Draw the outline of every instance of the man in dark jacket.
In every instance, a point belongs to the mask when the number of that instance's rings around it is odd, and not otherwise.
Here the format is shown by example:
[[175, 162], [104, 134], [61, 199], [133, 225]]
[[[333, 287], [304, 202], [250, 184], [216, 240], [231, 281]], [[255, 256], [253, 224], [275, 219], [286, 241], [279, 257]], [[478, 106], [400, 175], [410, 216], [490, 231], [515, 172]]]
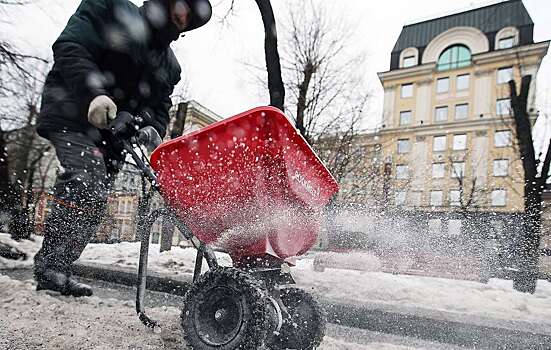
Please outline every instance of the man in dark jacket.
[[44, 240], [41, 248], [35, 257], [35, 275], [37, 290], [48, 289], [75, 296], [91, 295], [92, 291], [89, 286], [76, 282], [71, 276], [71, 264], [79, 258], [86, 245], [95, 233], [106, 208], [108, 190], [118, 170], [122, 155], [107, 129], [109, 123], [117, 123], [116, 114], [123, 111], [135, 115], [141, 115], [143, 122], [140, 127], [152, 125], [163, 138], [169, 121], [170, 95], [180, 79], [180, 67], [169, 45], [183, 33], [204, 25], [210, 18], [212, 9], [208, 0], [146, 0], [140, 9], [127, 0], [83, 0], [63, 31], [53, 45], [54, 65], [46, 79], [38, 127], [39, 134], [52, 142], [61, 166], [54, 188], [51, 210], [44, 224]]

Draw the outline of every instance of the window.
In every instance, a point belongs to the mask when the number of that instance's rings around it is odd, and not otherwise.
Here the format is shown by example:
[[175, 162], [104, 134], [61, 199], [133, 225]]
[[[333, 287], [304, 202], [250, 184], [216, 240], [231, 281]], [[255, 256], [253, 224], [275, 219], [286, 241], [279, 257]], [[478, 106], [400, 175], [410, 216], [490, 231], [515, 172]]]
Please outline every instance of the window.
[[401, 154], [409, 153], [410, 151], [410, 144], [409, 139], [400, 139], [398, 140], [397, 149], [398, 153]]
[[468, 135], [464, 134], [453, 135], [453, 150], [465, 150], [466, 148], [467, 140], [467, 136]]
[[496, 114], [500, 116], [504, 115], [508, 115], [510, 114], [511, 106], [510, 99], [506, 98], [507, 99], [501, 99], [497, 100], [496, 105]]
[[494, 206], [506, 206], [506, 190], [502, 189], [497, 189], [499, 190], [493, 190], [491, 194], [491, 205]]
[[431, 191], [430, 194], [430, 205], [433, 206], [442, 206], [443, 198], [443, 192], [441, 191]]
[[414, 66], [417, 64], [415, 56], [408, 56], [403, 59], [403, 68], [406, 68]]
[[435, 136], [433, 139], [433, 151], [438, 152], [445, 151], [446, 149], [446, 136]]
[[442, 234], [442, 220], [440, 219], [429, 219], [428, 222], [428, 226], [429, 232], [433, 235], [438, 235], [438, 236]]
[[470, 79], [470, 75], [468, 74], [464, 74], [466, 75], [461, 75], [457, 76], [456, 89], [459, 91], [463, 90], [467, 90], [469, 89]]
[[459, 68], [465, 67], [470, 65], [471, 61], [471, 53], [469, 49], [465, 46], [461, 45], [455, 45], [445, 50], [440, 56], [438, 60], [437, 69], [440, 71]]
[[450, 200], [450, 206], [460, 206], [461, 202], [461, 191], [457, 190], [451, 190], [450, 193], [449, 202]]
[[493, 161], [493, 175], [497, 177], [508, 176], [508, 171], [509, 163], [508, 159], [499, 159]]
[[506, 37], [499, 40], [499, 49], [503, 49], [512, 48], [514, 45], [514, 37]]
[[408, 179], [409, 177], [409, 170], [407, 165], [397, 165], [396, 168], [396, 178], [399, 179]]
[[437, 93], [445, 93], [449, 91], [449, 78], [447, 77], [445, 78], [441, 78], [437, 79]]
[[402, 125], [409, 125], [411, 122], [412, 116], [412, 112], [410, 111], [404, 111], [400, 112], [400, 119], [399, 124]]
[[461, 220], [455, 219], [450, 219], [448, 222], [448, 235], [451, 236], [458, 236], [461, 234], [462, 222]]
[[401, 97], [404, 98], [408, 98], [413, 96], [413, 84], [404, 84], [402, 85], [401, 86]]
[[511, 67], [504, 67], [506, 68], [502, 68], [498, 69], [497, 74], [497, 84], [503, 84], [507, 83], [511, 80], [513, 79], [513, 68]]
[[455, 107], [455, 118], [456, 120], [465, 119], [469, 116], [468, 115], [469, 108], [468, 104], [457, 104]]
[[452, 162], [452, 168], [451, 177], [454, 178], [463, 178], [465, 174], [465, 163], [463, 162]]
[[399, 191], [395, 193], [395, 205], [398, 206], [402, 206], [406, 204], [406, 191]]
[[506, 147], [511, 146], [511, 131], [507, 130], [503, 130], [501, 131], [496, 131], [494, 135], [494, 146], [497, 147]]
[[433, 163], [432, 166], [432, 177], [435, 178], [443, 178], [445, 174], [445, 164], [443, 163]]
[[440, 107], [436, 107], [435, 112], [435, 122], [440, 122], [447, 121], [448, 117], [448, 107], [446, 106], [442, 106]]

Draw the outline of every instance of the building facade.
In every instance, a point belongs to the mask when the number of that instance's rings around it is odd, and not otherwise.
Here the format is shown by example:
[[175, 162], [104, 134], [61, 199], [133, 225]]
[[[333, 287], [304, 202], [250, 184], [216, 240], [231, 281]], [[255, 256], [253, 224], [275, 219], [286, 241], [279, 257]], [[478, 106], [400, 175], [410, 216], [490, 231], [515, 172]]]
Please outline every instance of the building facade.
[[529, 97], [529, 113], [534, 122], [537, 116], [535, 105], [536, 78], [541, 62], [549, 47], [549, 41], [533, 42], [534, 24], [521, 0], [510, 0], [467, 11], [404, 26], [391, 54], [390, 70], [378, 74], [384, 90], [383, 128], [378, 133], [385, 165], [391, 170], [389, 199], [394, 205], [408, 209], [455, 211], [459, 209], [470, 211], [514, 212], [523, 211], [523, 174], [514, 132], [514, 121], [512, 117], [508, 81], [513, 79], [520, 85], [521, 76], [531, 74], [533, 79]]

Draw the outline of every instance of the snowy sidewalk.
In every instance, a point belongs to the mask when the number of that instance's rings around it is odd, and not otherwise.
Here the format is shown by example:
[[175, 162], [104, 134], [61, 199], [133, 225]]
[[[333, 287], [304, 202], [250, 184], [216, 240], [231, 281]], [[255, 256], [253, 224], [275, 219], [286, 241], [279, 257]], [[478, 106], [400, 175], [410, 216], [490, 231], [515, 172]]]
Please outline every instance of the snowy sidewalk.
[[[395, 275], [375, 271], [365, 272], [340, 269], [327, 269], [323, 272], [313, 272], [312, 258], [300, 260], [292, 272], [299, 286], [315, 293], [323, 298], [335, 322], [360, 327], [350, 323], [361, 322], [379, 323], [386, 322], [384, 327], [394, 324], [420, 336], [430, 336], [436, 330], [443, 334], [447, 332], [452, 335], [463, 332], [468, 339], [475, 333], [486, 338], [488, 334], [495, 334], [497, 338], [509, 335], [513, 342], [521, 336], [536, 338], [542, 334], [549, 341], [551, 334], [551, 283], [539, 280], [537, 292], [533, 295], [516, 292], [512, 288], [512, 282], [503, 280], [492, 280], [487, 285], [475, 282], [413, 276]], [[88, 265], [92, 264], [102, 272], [118, 270], [125, 273], [131, 283], [136, 273], [139, 253], [139, 243], [122, 243], [113, 245], [101, 244], [89, 244], [79, 262]], [[151, 246], [149, 260], [149, 270], [166, 280], [190, 281], [196, 250], [175, 247], [169, 252], [159, 253], [157, 244]], [[40, 242], [39, 237], [36, 242], [20, 248], [32, 255], [32, 250], [37, 249]], [[230, 265], [230, 260], [227, 255], [219, 254], [222, 265]], [[462, 344], [463, 338], [454, 343]], [[430, 329], [423, 332], [423, 326]], [[5, 268], [14, 268], [6, 264]], [[0, 259], [0, 270], [3, 263]], [[374, 265], [373, 261], [365, 261]]]

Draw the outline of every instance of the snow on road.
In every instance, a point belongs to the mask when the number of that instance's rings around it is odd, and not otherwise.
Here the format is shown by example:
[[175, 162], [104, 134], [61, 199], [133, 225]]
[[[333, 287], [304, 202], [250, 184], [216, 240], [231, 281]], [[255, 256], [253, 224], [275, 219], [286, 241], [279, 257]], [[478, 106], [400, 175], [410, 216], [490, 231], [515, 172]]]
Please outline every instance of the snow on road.
[[[36, 292], [33, 281], [19, 281], [0, 274], [0, 349], [18, 350], [57, 349], [115, 350], [120, 349], [185, 349], [179, 324], [179, 310], [173, 307], [159, 307], [148, 310], [149, 314], [163, 325], [161, 333], [157, 334], [145, 329], [136, 316], [133, 302], [94, 297], [74, 298], [44, 291]], [[404, 350], [421, 348], [375, 342], [364, 345], [352, 343], [329, 337], [326, 337], [319, 350]]]
[[[362, 303], [380, 303], [400, 307], [417, 307], [426, 309], [450, 312], [468, 316], [472, 315], [500, 320], [519, 320], [551, 325], [551, 283], [542, 280], [538, 281], [538, 288], [534, 295], [517, 292], [513, 290], [511, 281], [493, 279], [487, 284], [475, 282], [416, 276], [396, 275], [373, 271], [357, 271], [341, 269], [327, 269], [323, 272], [313, 271], [312, 261], [308, 259], [300, 260], [292, 272], [299, 285], [327, 298], [343, 302]], [[124, 242], [119, 244], [89, 244], [80, 261], [126, 267], [137, 267], [139, 252], [139, 243]], [[195, 255], [194, 249], [173, 248], [170, 252], [159, 253], [159, 245], [152, 245], [150, 249], [149, 262], [149, 269], [160, 273], [174, 275], [192, 273]], [[40, 237], [33, 243], [20, 243], [28, 246], [18, 248], [25, 249], [31, 256], [39, 247]], [[230, 265], [231, 261], [227, 255], [219, 254], [222, 265]], [[372, 257], [368, 257], [365, 264], [377, 266]], [[11, 263], [0, 261], [0, 269], [4, 266], [9, 268]], [[0, 241], [7, 239], [7, 235], [0, 234]]]

